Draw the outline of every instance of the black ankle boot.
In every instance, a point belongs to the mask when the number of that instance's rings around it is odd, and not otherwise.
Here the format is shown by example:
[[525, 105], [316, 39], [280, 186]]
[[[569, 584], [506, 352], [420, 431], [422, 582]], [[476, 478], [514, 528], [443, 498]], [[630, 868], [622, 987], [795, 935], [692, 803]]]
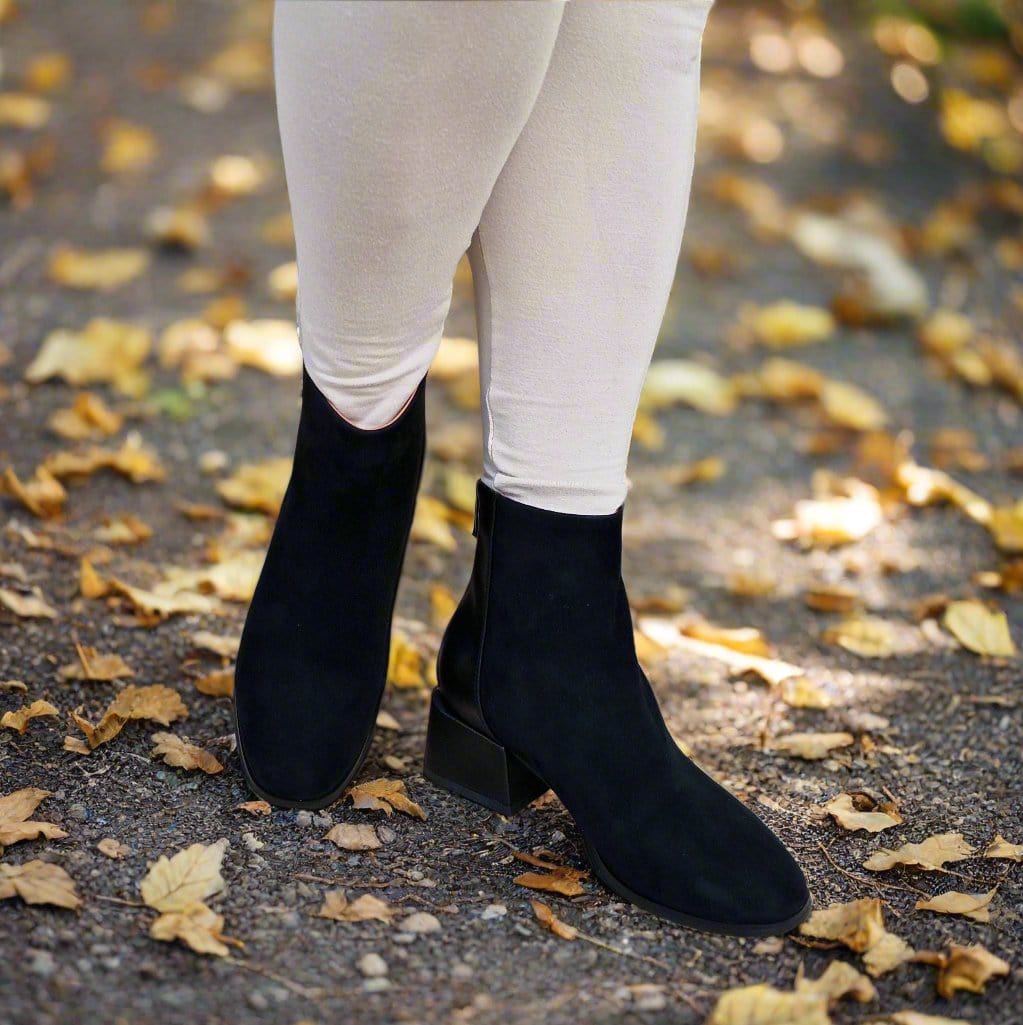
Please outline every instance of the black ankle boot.
[[666, 920], [709, 931], [752, 936], [787, 932], [809, 914], [810, 900], [804, 877], [788, 851], [759, 818], [682, 754], [664, 723], [654, 695], [636, 657], [629, 606], [621, 575], [621, 509], [610, 515], [573, 515], [537, 509], [499, 495], [481, 482], [477, 486], [475, 561], [469, 585], [445, 633], [438, 659], [438, 689], [433, 693], [424, 774], [437, 784], [507, 816], [552, 788], [580, 827], [587, 855], [597, 876], [615, 893]]
[[358, 771], [368, 750], [386, 680], [392, 612], [415, 505], [425, 446], [425, 377], [407, 407], [393, 423], [376, 430], [359, 430], [340, 417], [305, 372], [293, 470], [242, 634], [235, 675], [235, 730], [244, 773], [252, 790], [267, 801], [283, 807], [322, 808], [338, 798]]

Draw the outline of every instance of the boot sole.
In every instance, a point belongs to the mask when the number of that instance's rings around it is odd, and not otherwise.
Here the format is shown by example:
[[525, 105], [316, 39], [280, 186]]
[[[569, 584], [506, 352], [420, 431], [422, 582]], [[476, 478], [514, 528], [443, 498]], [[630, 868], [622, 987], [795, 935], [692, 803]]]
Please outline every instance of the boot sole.
[[[435, 691], [432, 698], [423, 774], [426, 779], [438, 786], [504, 816], [512, 816], [551, 788], [519, 758], [497, 743], [461, 721], [447, 707], [440, 693]], [[653, 901], [635, 892], [609, 870], [580, 829], [586, 857], [598, 879], [611, 891], [637, 907], [667, 921], [703, 932], [743, 937], [760, 937], [786, 934], [807, 919], [812, 911], [812, 898], [794, 915], [781, 921], [769, 923], [725, 923], [692, 916]]]

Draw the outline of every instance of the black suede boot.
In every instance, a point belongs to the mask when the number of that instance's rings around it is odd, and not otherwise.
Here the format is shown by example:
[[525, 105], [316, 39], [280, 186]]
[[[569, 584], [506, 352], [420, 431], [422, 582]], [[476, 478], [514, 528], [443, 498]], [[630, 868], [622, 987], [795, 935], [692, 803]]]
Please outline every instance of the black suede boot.
[[252, 791], [274, 805], [318, 809], [338, 799], [358, 771], [368, 750], [386, 680], [392, 612], [413, 515], [425, 448], [425, 377], [406, 408], [393, 423], [376, 430], [361, 430], [344, 421], [304, 371], [301, 412], [292, 473], [244, 627], [236, 665], [234, 702], [237, 742], [244, 772]]
[[570, 515], [535, 508], [500, 495], [479, 481], [477, 487], [475, 560], [469, 585], [445, 632], [438, 658], [438, 688], [433, 694], [424, 775], [439, 785], [507, 816], [552, 788], [578, 824], [593, 871], [614, 893], [670, 921], [709, 931], [751, 936], [785, 933], [807, 917], [811, 902], [803, 874], [784, 846], [756, 815], [685, 757], [672, 738], [636, 656], [629, 605], [621, 575], [622, 508], [609, 515]]

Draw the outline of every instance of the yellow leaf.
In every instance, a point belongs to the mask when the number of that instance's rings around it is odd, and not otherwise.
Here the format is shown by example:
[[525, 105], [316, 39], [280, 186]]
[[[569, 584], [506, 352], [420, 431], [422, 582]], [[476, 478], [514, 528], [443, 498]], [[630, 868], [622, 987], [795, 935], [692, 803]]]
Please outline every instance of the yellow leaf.
[[996, 544], [1001, 550], [1011, 553], [1023, 553], [1023, 500], [1011, 506], [992, 508], [988, 525]]
[[853, 966], [844, 961], [835, 960], [829, 963], [821, 976], [815, 979], [809, 979], [803, 976], [801, 964], [795, 983], [796, 992], [819, 993], [825, 995], [830, 1003], [846, 998], [851, 998], [861, 1003], [867, 1003], [877, 998], [876, 988], [869, 978], [856, 970]]
[[134, 483], [164, 480], [166, 472], [154, 450], [145, 445], [139, 435], [131, 433], [117, 450], [93, 445], [79, 451], [53, 453], [44, 460], [42, 467], [58, 478], [90, 475], [102, 469], [111, 469], [130, 479]]
[[878, 977], [891, 971], [910, 960], [914, 958], [915, 952], [911, 946], [900, 937], [887, 931], [884, 936], [863, 955], [864, 965], [871, 976]]
[[938, 870], [948, 863], [962, 860], [975, 856], [974, 848], [965, 841], [961, 833], [948, 832], [934, 835], [918, 843], [908, 843], [895, 850], [882, 849], [874, 853], [863, 863], [863, 867], [871, 871], [884, 871], [899, 865], [930, 871]]
[[222, 670], [216, 670], [206, 674], [195, 681], [196, 689], [206, 695], [217, 697], [232, 697], [234, 692], [234, 667]]
[[831, 337], [835, 329], [835, 321], [830, 312], [824, 309], [800, 304], [786, 300], [782, 300], [750, 313], [749, 323], [757, 339], [770, 348], [781, 349], [823, 341]]
[[870, 833], [876, 833], [900, 824], [904, 819], [894, 809], [886, 810], [874, 810], [873, 802], [858, 794], [859, 804], [867, 804], [866, 808], [857, 807], [857, 802], [853, 795], [844, 793], [836, 796], [823, 805], [825, 810], [842, 828], [851, 831], [863, 830]]
[[193, 634], [191, 640], [196, 647], [226, 658], [233, 658], [237, 655], [240, 642], [240, 635], [220, 635], [203, 630]]
[[47, 700], [36, 700], [31, 704], [15, 711], [7, 711], [0, 719], [0, 726], [16, 730], [22, 735], [26, 732], [30, 720], [40, 717], [59, 715], [59, 710]]
[[936, 310], [919, 325], [918, 338], [926, 350], [938, 355], [948, 355], [964, 347], [973, 340], [975, 333], [974, 325], [965, 315], [953, 310], [941, 308]]
[[57, 434], [70, 440], [85, 440], [99, 436], [107, 436], [117, 433], [123, 426], [123, 417], [109, 408], [99, 396], [91, 392], [83, 392], [76, 395], [71, 408], [58, 410], [48, 419], [48, 426]]
[[35, 469], [32, 479], [22, 482], [10, 466], [5, 469], [3, 482], [5, 491], [17, 499], [36, 516], [46, 519], [52, 518], [60, 513], [67, 499], [67, 493], [59, 481], [42, 465]]
[[233, 320], [227, 324], [224, 333], [224, 340], [228, 354], [240, 365], [256, 368], [274, 376], [293, 376], [299, 374], [302, 368], [302, 357], [294, 322], [289, 320], [262, 319], [249, 321]]
[[421, 807], [407, 797], [405, 784], [402, 780], [379, 778], [350, 787], [346, 794], [352, 801], [355, 808], [370, 810], [380, 810], [389, 815], [394, 809], [413, 817], [425, 820], [427, 816]]
[[803, 676], [785, 678], [781, 683], [779, 693], [781, 700], [790, 707], [823, 710], [830, 708], [833, 704], [831, 696], [819, 686]]
[[187, 738], [183, 738], [171, 733], [157, 732], [151, 738], [153, 745], [152, 756], [161, 758], [166, 764], [188, 770], [199, 769], [208, 774], [215, 774], [223, 771], [224, 767], [213, 755], [201, 748], [188, 742]]
[[273, 298], [283, 302], [295, 302], [297, 295], [298, 278], [296, 261], [289, 261], [274, 268], [267, 276], [267, 288]]
[[0, 798], [0, 849], [18, 842], [40, 838], [55, 839], [66, 837], [67, 833], [55, 824], [29, 820], [29, 817], [46, 797], [50, 796], [50, 792], [34, 787], [28, 787], [13, 792]]
[[883, 522], [883, 514], [878, 495], [866, 492], [852, 497], [838, 495], [820, 499], [807, 499], [796, 502], [793, 520], [779, 521], [772, 525], [773, 534], [781, 540], [799, 540], [807, 544], [828, 547], [850, 543], [861, 540]]
[[807, 992], [783, 992], [763, 983], [731, 989], [721, 994], [705, 1025], [830, 1025], [831, 1021], [827, 1009], [828, 999], [825, 993]]
[[549, 931], [560, 938], [567, 940], [574, 940], [578, 935], [578, 930], [558, 918], [549, 906], [539, 901], [531, 900], [531, 906], [538, 921]]
[[180, 941], [197, 953], [225, 957], [229, 952], [222, 932], [224, 921], [222, 916], [218, 915], [200, 901], [194, 901], [180, 910], [162, 913], [150, 926], [150, 937], [167, 942]]
[[872, 976], [884, 974], [913, 956], [913, 951], [901, 938], [887, 931], [884, 924], [881, 901], [876, 898], [866, 898], [850, 902], [832, 904], [816, 911], [798, 928], [801, 934], [817, 938], [834, 940], [863, 955], [865, 965]]
[[221, 864], [229, 841], [222, 839], [211, 845], [194, 844], [170, 857], [162, 856], [152, 864], [140, 884], [141, 897], [147, 905], [161, 912], [185, 911], [193, 902], [202, 901], [224, 889], [226, 884], [221, 874]]
[[1009, 632], [1008, 621], [1004, 612], [991, 610], [979, 601], [973, 600], [951, 602], [946, 609], [943, 621], [945, 626], [965, 648], [978, 654], [1009, 657], [1015, 655], [1016, 649]]
[[137, 389], [141, 365], [149, 353], [152, 345], [150, 333], [144, 327], [105, 318], [97, 318], [88, 322], [81, 332], [58, 329], [46, 336], [37, 355], [25, 372], [25, 379], [33, 384], [58, 376], [74, 387], [108, 381], [123, 392], [134, 393]]
[[387, 681], [397, 688], [405, 689], [422, 687], [426, 684], [422, 674], [423, 658], [421, 652], [409, 643], [409, 639], [396, 629], [392, 634], [387, 675]]
[[994, 955], [981, 945], [962, 946], [950, 944], [944, 953], [926, 953], [919, 956], [920, 960], [933, 964], [939, 969], [936, 987], [939, 995], [948, 1000], [959, 990], [975, 993], [983, 993], [987, 982], [993, 978], [1008, 975], [1011, 967], [1006, 961]]
[[808, 760], [817, 760], [826, 758], [837, 749], [849, 746], [854, 743], [854, 736], [845, 732], [834, 732], [830, 733], [793, 733], [775, 739], [770, 748], [779, 753]]
[[1006, 859], [1018, 862], [1023, 861], [1023, 844], [1013, 844], [1004, 838], [1001, 834], [997, 834], [992, 841], [983, 852], [983, 857], [991, 859]]
[[388, 903], [370, 894], [364, 894], [350, 903], [344, 890], [335, 890], [325, 892], [323, 903], [316, 916], [342, 922], [357, 922], [376, 920], [389, 923], [397, 913]]
[[151, 256], [145, 249], [127, 249], [85, 250], [63, 245], [56, 248], [51, 255], [48, 266], [49, 277], [55, 282], [74, 289], [110, 292], [139, 276], [147, 269]]
[[936, 1016], [909, 1010], [905, 1010], [889, 1014], [884, 1020], [883, 1025], [972, 1025], [974, 1024], [963, 1019], [954, 1019], [942, 1016]]
[[943, 914], [961, 915], [980, 922], [990, 922], [990, 912], [988, 908], [996, 893], [997, 887], [982, 894], [972, 894], [955, 891], [949, 891], [926, 900], [918, 900], [915, 905], [916, 909], [932, 911]]
[[59, 866], [38, 860], [34, 860], [19, 865], [0, 863], [0, 900], [18, 896], [27, 904], [48, 904], [72, 910], [79, 908], [82, 902], [76, 891], [74, 882], [64, 869]]
[[879, 430], [887, 423], [887, 414], [876, 400], [857, 387], [841, 381], [828, 380], [818, 396], [823, 409], [828, 418], [839, 425], [859, 431], [868, 431]]
[[275, 516], [278, 512], [291, 474], [292, 460], [288, 457], [279, 457], [239, 466], [231, 476], [217, 483], [216, 490], [226, 504], [245, 509], [262, 511]]
[[702, 412], [717, 415], [727, 415], [734, 411], [738, 400], [734, 385], [719, 374], [699, 363], [682, 359], [655, 360], [649, 368], [643, 387], [640, 404], [646, 413], [681, 403], [689, 405]]
[[105, 596], [109, 591], [109, 585], [100, 575], [88, 558], [84, 557], [80, 560], [79, 589], [83, 597], [90, 599], [95, 599]]
[[110, 578], [109, 587], [126, 596], [138, 612], [147, 616], [164, 617], [177, 614], [206, 613], [216, 613], [223, 607], [215, 597], [188, 592], [182, 592], [169, 595], [156, 593], [129, 585], [115, 578]]
[[109, 707], [108, 711], [122, 716], [126, 719], [142, 719], [151, 720], [166, 726], [177, 719], [187, 717], [188, 711], [177, 691], [163, 685], [158, 684], [140, 687], [130, 685], [120, 692]]
[[118, 119], [113, 119], [104, 126], [103, 134], [105, 143], [101, 161], [102, 170], [110, 174], [133, 173], [149, 167], [158, 152], [156, 138], [149, 128]]
[[64, 738], [64, 749], [76, 753], [85, 755], [113, 739], [120, 733], [128, 719], [124, 716], [108, 709], [95, 726], [83, 718], [78, 710], [69, 712], [69, 716], [74, 724], [82, 731], [86, 739], [84, 743], [77, 738], [69, 736]]
[[244, 155], [226, 154], [216, 158], [212, 163], [209, 170], [210, 185], [218, 193], [226, 198], [236, 198], [251, 195], [257, 191], [264, 182], [264, 175], [255, 161]]
[[457, 607], [458, 600], [450, 590], [443, 584], [435, 583], [430, 586], [429, 594], [431, 610], [431, 617], [433, 624], [439, 629], [444, 629]]
[[557, 866], [555, 871], [547, 873], [541, 872], [524, 872], [513, 879], [513, 883], [535, 890], [557, 893], [568, 897], [577, 896], [586, 892], [580, 881], [588, 873], [563, 866]]
[[203, 212], [192, 204], [185, 204], [178, 207], [159, 207], [151, 211], [145, 219], [146, 234], [156, 243], [162, 247], [173, 251], [181, 250], [189, 252], [210, 243], [210, 231], [208, 222]]
[[752, 627], [732, 628], [719, 627], [705, 622], [696, 622], [680, 627], [680, 632], [684, 635], [710, 644], [719, 645], [740, 653], [770, 658], [771, 648], [760, 631]]
[[245, 801], [236, 806], [238, 810], [242, 810], [254, 816], [267, 816], [271, 814], [272, 808], [267, 801], [260, 800]]
[[0, 96], [0, 127], [9, 127], [21, 129], [35, 129], [44, 126], [50, 118], [51, 106], [47, 100], [26, 93], [2, 92]]
[[836, 644], [846, 650], [863, 657], [887, 657], [895, 653], [895, 631], [890, 623], [878, 617], [864, 616], [857, 616], [826, 629], [823, 634], [823, 639], [827, 642]]
[[822, 374], [807, 365], [791, 360], [776, 357], [766, 360], [761, 366], [757, 374], [755, 384], [767, 399], [780, 402], [787, 402], [810, 398], [817, 398], [825, 387], [826, 379]]
[[75, 679], [91, 681], [111, 681], [136, 675], [118, 654], [101, 654], [93, 647], [76, 644], [79, 661], [62, 667], [57, 671], [61, 679]]
[[421, 494], [417, 497], [414, 517], [410, 535], [412, 540], [430, 543], [444, 551], [451, 552], [457, 550], [457, 543], [450, 526], [451, 512], [443, 502], [431, 496]]

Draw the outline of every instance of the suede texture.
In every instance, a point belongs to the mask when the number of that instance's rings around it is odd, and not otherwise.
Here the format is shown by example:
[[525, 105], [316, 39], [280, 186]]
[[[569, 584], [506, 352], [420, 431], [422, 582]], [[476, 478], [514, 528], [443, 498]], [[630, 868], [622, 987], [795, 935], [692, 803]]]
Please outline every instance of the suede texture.
[[438, 663], [438, 679], [448, 707], [517, 756], [556, 792], [611, 874], [642, 898], [709, 923], [750, 926], [783, 922], [799, 914], [809, 898], [803, 874], [785, 847], [753, 812], [686, 757], [670, 735], [635, 651], [630, 609], [621, 573], [622, 508], [609, 515], [573, 515], [531, 507], [498, 494], [479, 481], [477, 488], [477, 554], [471, 581], [444, 637]]
[[425, 377], [402, 415], [386, 427], [364, 432], [343, 420], [304, 372], [301, 411], [292, 472], [243, 631], [235, 675], [235, 701], [239, 744], [250, 779], [268, 797], [288, 804], [315, 803], [329, 797], [355, 771], [372, 732], [387, 673], [392, 612], [412, 520], [425, 447]]

